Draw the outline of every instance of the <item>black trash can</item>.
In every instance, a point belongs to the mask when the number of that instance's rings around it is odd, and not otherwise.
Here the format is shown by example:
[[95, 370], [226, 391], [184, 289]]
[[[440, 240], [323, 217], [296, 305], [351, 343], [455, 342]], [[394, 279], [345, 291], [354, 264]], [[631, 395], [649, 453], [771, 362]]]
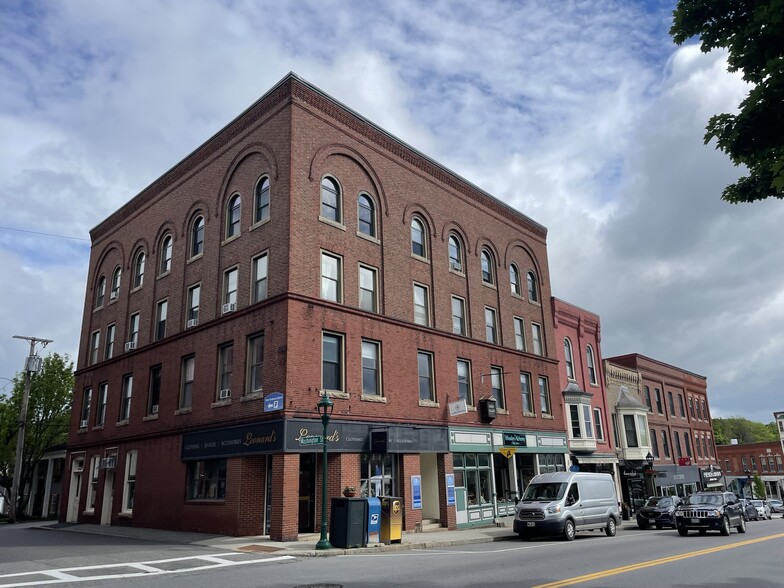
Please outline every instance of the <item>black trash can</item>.
[[366, 547], [368, 543], [368, 504], [366, 498], [351, 498], [338, 497], [332, 498], [329, 541], [332, 546], [338, 548], [347, 548]]

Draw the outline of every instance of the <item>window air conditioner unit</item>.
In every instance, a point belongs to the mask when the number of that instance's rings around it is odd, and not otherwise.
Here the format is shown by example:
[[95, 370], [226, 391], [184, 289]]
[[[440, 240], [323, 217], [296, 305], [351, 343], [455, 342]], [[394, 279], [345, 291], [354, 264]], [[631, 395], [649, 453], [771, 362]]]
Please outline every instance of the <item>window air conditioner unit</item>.
[[104, 469], [116, 469], [116, 456], [111, 456], [101, 459], [101, 467]]
[[159, 405], [156, 404], [151, 406], [151, 414], [156, 414], [158, 413]]
[[88, 420], [81, 420], [80, 423], [80, 428], [87, 428], [88, 424]]
[[198, 319], [189, 319], [186, 323], [186, 328], [189, 328], [194, 327], [198, 325]]
[[462, 266], [460, 262], [454, 260], [450, 260], [450, 268], [456, 271], [462, 272]]
[[227, 303], [222, 305], [222, 313], [224, 314], [235, 311], [236, 309], [236, 303]]
[[110, 292], [110, 300], [114, 300], [118, 298], [118, 291], [114, 290]]
[[219, 397], [221, 400], [230, 398], [231, 396], [231, 390], [229, 389], [221, 389], [219, 393]]
[[125, 351], [127, 351], [134, 350], [136, 347], [136, 342], [130, 341], [131, 342], [126, 342], [124, 347]]

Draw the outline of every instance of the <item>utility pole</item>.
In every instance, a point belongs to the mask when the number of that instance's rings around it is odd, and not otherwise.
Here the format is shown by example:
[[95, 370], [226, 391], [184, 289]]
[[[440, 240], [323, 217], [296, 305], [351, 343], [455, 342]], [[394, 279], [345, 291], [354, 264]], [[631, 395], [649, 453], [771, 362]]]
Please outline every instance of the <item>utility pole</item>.
[[26, 420], [27, 415], [32, 374], [41, 371], [42, 359], [36, 355], [36, 345], [40, 343], [43, 348], [53, 341], [39, 338], [14, 335], [13, 338], [29, 341], [30, 345], [30, 354], [26, 359], [24, 368], [25, 380], [18, 427], [14, 472], [11, 491], [11, 498], [9, 522], [14, 524], [17, 520], [17, 506], [23, 459]]

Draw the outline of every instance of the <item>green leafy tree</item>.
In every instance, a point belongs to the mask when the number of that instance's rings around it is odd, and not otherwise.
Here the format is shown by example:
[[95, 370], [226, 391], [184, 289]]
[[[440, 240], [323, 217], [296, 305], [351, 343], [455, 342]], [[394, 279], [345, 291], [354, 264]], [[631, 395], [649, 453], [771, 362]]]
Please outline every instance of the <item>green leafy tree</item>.
[[[42, 370], [31, 378], [30, 392], [26, 425], [24, 451], [20, 481], [20, 489], [31, 484], [34, 468], [47, 449], [67, 442], [70, 416], [72, 391], [74, 386], [73, 363], [67, 355], [62, 356], [54, 352], [43, 359]], [[14, 473], [17, 435], [19, 428], [19, 418], [24, 388], [24, 374], [17, 374], [11, 398], [5, 397], [0, 400], [0, 486], [9, 497]], [[17, 512], [21, 513], [26, 506], [27, 498], [21, 491], [17, 505]]]
[[737, 417], [719, 418], [713, 418], [713, 427], [716, 443], [720, 445], [729, 445], [731, 439], [737, 439], [739, 444], [778, 441], [778, 435], [775, 423], [765, 424], [749, 420], [743, 417]]
[[753, 480], [754, 494], [755, 498], [760, 499], [766, 499], [766, 492], [765, 485], [763, 481], [759, 475], [754, 475]]
[[732, 203], [751, 202], [771, 197], [784, 198], [784, 75], [784, 0], [679, 0], [674, 13], [670, 34], [678, 45], [695, 36], [701, 40], [701, 50], [706, 53], [716, 48], [728, 49], [728, 69], [732, 72], [741, 71], [744, 80], [750, 84], [750, 91], [741, 103], [737, 114], [716, 114], [709, 120], [704, 138], [706, 144], [715, 138], [719, 149], [726, 153], [736, 166], [744, 165], [749, 173], [724, 189], [722, 199]]

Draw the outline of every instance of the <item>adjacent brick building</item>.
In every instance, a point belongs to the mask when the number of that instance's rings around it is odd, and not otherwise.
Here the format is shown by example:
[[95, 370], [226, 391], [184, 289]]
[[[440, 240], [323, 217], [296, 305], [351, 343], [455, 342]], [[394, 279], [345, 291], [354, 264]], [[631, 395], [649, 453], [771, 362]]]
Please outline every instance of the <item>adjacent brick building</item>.
[[[716, 445], [718, 461], [724, 472], [728, 486], [740, 495], [751, 497], [751, 490], [748, 481], [758, 475], [765, 485], [767, 498], [775, 498], [782, 499], [784, 495], [784, 458], [780, 441], [722, 445]], [[754, 498], [766, 498], [758, 496]]]
[[[403, 497], [405, 530], [429, 519], [446, 528], [485, 523], [511, 510], [513, 498], [531, 474], [565, 469], [567, 448], [553, 324], [545, 228], [456, 175], [292, 74], [169, 171], [91, 231], [92, 244], [63, 501], [62, 520], [234, 534], [269, 534], [273, 540], [289, 540], [318, 528], [322, 424], [314, 407], [323, 393], [335, 402], [328, 432], [328, 494], [337, 497], [346, 484]], [[371, 430], [381, 443], [370, 448]]]

